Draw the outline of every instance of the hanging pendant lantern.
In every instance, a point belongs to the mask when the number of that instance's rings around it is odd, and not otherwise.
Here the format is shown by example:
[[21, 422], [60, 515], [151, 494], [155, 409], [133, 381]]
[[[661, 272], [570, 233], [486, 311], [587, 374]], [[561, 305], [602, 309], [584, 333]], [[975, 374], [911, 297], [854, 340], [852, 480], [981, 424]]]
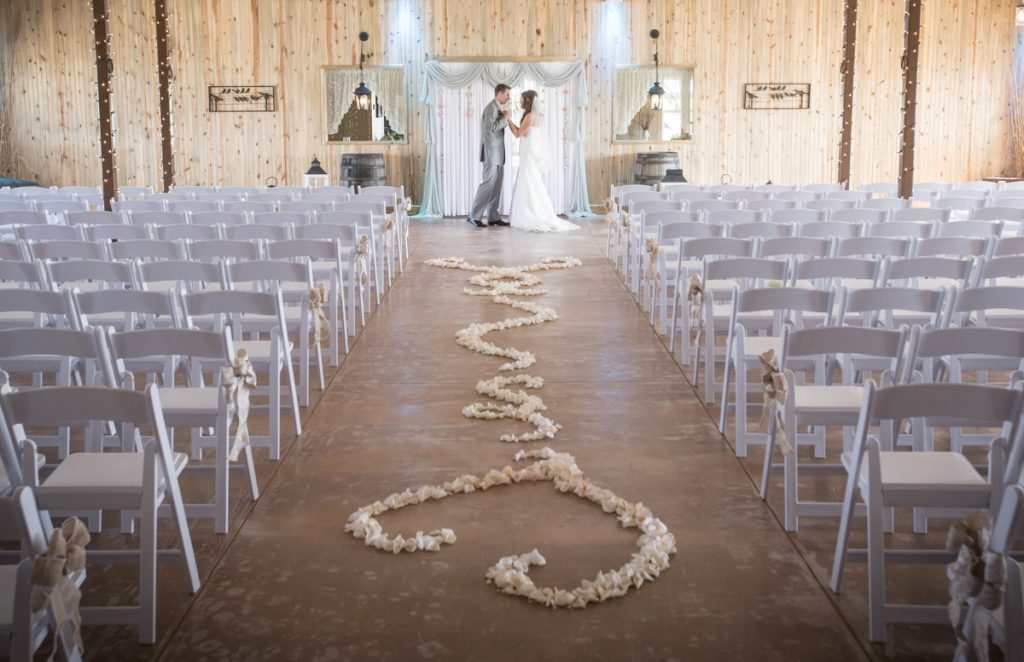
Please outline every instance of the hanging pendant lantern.
[[661, 110], [665, 91], [659, 82], [659, 62], [658, 39], [661, 33], [656, 29], [651, 29], [650, 34], [651, 38], [654, 39], [655, 47], [654, 60], [656, 72], [654, 85], [648, 91], [649, 99], [649, 103], [651, 110]]
[[369, 110], [372, 103], [372, 91], [365, 85], [364, 78], [363, 64], [366, 58], [363, 49], [363, 45], [369, 38], [368, 32], [359, 32], [360, 48], [360, 57], [359, 61], [360, 79], [359, 85], [354, 91], [354, 96], [358, 110]]

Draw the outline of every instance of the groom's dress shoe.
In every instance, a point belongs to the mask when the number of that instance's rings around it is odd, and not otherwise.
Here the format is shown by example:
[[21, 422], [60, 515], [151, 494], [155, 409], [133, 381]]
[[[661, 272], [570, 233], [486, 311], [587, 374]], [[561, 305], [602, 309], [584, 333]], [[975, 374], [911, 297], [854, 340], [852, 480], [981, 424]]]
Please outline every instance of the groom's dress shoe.
[[506, 221], [502, 220], [495, 220], [490, 222], [490, 225], [499, 226], [510, 226], [510, 223]]
[[485, 227], [485, 224], [484, 224], [478, 220], [470, 218], [467, 218], [467, 223], [468, 223], [473, 226], [478, 228], [483, 227]]

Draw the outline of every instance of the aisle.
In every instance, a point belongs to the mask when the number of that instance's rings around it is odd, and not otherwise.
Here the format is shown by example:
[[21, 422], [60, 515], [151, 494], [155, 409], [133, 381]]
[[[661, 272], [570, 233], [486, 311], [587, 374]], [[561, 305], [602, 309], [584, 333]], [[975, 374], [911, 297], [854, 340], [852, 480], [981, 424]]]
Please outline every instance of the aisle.
[[[845, 660], [868, 658], [719, 435], [681, 373], [601, 255], [603, 225], [596, 222], [571, 235], [535, 236], [504, 229], [473, 230], [460, 220], [415, 227], [413, 260], [367, 328], [207, 583], [162, 651], [161, 659], [264, 659], [530, 659]], [[478, 264], [524, 265], [549, 255], [571, 255], [583, 260], [583, 267], [539, 274], [550, 293], [537, 301], [559, 311], [557, 322], [490, 335], [494, 343], [535, 351], [539, 362], [528, 371], [547, 380], [541, 392], [551, 418], [565, 426], [550, 446], [573, 455], [589, 478], [625, 498], [648, 505], [676, 536], [679, 546], [670, 568], [656, 581], [625, 597], [580, 611], [554, 611], [500, 594], [483, 580], [483, 572], [500, 557], [539, 548], [549, 565], [530, 574], [540, 583], [570, 587], [604, 569], [620, 567], [634, 550], [636, 537], [588, 502], [556, 493], [549, 483], [524, 484], [432, 502], [380, 517], [387, 530], [405, 533], [451, 527], [460, 539], [439, 553], [391, 555], [367, 547], [342, 531], [347, 516], [356, 508], [406, 488], [439, 483], [465, 473], [482, 474], [510, 463], [517, 447], [497, 441], [501, 433], [529, 431], [526, 423], [469, 421], [461, 416], [461, 407], [474, 401], [476, 381], [496, 374], [499, 361], [456, 346], [453, 333], [470, 322], [508, 318], [510, 308], [461, 294], [469, 273], [424, 266], [424, 258], [458, 255]]]

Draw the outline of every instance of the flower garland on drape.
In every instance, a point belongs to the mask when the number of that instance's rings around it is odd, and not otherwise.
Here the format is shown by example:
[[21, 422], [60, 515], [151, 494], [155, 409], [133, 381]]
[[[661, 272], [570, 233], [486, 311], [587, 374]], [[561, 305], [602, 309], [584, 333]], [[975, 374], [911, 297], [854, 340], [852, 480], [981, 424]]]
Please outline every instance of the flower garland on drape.
[[[584, 580], [572, 590], [537, 586], [529, 576], [529, 568], [547, 563], [537, 548], [528, 553], [503, 557], [485, 572], [486, 579], [505, 594], [518, 595], [552, 608], [579, 608], [626, 594], [631, 586], [638, 589], [645, 582], [655, 580], [669, 565], [670, 556], [676, 552], [675, 538], [643, 503], [632, 503], [585, 479], [573, 456], [546, 448], [539, 451], [518, 451], [514, 461], [537, 460], [524, 468], [509, 466], [489, 471], [485, 476], [463, 475], [439, 485], [429, 485], [395, 494], [360, 508], [350, 515], [345, 530], [371, 547], [396, 554], [404, 552], [440, 551], [442, 545], [453, 544], [457, 539], [453, 529], [444, 528], [426, 533], [418, 530], [413, 537], [388, 536], [377, 517], [385, 512], [451, 496], [523, 482], [550, 480], [558, 492], [570, 493], [600, 505], [605, 513], [614, 513], [623, 528], [639, 528], [638, 549], [620, 568], [601, 572], [592, 580]], [[532, 316], [507, 319], [500, 322], [472, 324], [456, 333], [458, 344], [485, 355], [509, 359], [500, 369], [508, 371], [526, 368], [537, 361], [531, 352], [499, 347], [482, 339], [484, 335], [493, 331], [557, 320], [555, 310], [515, 299], [510, 296], [540, 296], [546, 291], [534, 287], [542, 282], [531, 272], [576, 267], [582, 263], [573, 257], [549, 258], [532, 265], [502, 268], [471, 265], [458, 257], [429, 260], [428, 265], [477, 272], [469, 281], [482, 289], [464, 288], [464, 293], [473, 296], [492, 296], [492, 301], [530, 312]], [[500, 440], [511, 442], [553, 437], [560, 426], [538, 413], [545, 408], [540, 398], [506, 388], [514, 383], [533, 389], [543, 386], [542, 379], [523, 374], [498, 377], [478, 383], [477, 391], [507, 404], [475, 403], [462, 411], [465, 416], [488, 419], [511, 417], [533, 423], [537, 429], [528, 435], [504, 435]]]

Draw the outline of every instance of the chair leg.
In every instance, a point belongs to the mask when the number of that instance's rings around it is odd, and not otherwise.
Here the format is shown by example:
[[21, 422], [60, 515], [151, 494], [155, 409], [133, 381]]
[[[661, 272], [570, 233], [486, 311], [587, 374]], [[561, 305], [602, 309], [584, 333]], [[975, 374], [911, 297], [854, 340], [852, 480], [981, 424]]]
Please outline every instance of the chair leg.
[[[299, 341], [298, 354], [300, 358], [299, 373], [299, 382], [300, 386], [298, 394], [298, 401], [300, 406], [308, 406], [310, 397], [309, 392], [310, 353], [309, 350], [309, 339], [308, 334]], [[291, 366], [291, 357], [289, 354], [288, 362]]]
[[[725, 434], [727, 422], [727, 417], [729, 409], [729, 389], [731, 385], [730, 374], [730, 367], [734, 366], [732, 343], [732, 338], [728, 337], [725, 360], [723, 367], [723, 380], [721, 394], [721, 400], [719, 420], [719, 433]], [[737, 424], [737, 430], [739, 426], [739, 422], [738, 418], [740, 414], [738, 405], [736, 410]], [[739, 382], [738, 365], [735, 366], [737, 374], [737, 385]]]
[[776, 414], [772, 405], [771, 417], [769, 421], [769, 430], [764, 453], [764, 460], [762, 470], [762, 479], [760, 489], [760, 496], [762, 500], [767, 501], [768, 495], [768, 491], [777, 431]]
[[857, 477], [851, 472], [847, 478], [847, 482], [841, 514], [841, 519], [833, 562], [833, 567], [830, 584], [831, 590], [838, 595], [840, 591], [842, 576], [845, 566], [856, 503], [857, 493]]
[[317, 365], [319, 384], [319, 388], [322, 393], [325, 389], [325, 376], [323, 364], [323, 353], [321, 345], [322, 343], [318, 340], [314, 349], [315, 358]]
[[215, 462], [215, 494], [214, 498], [215, 508], [215, 533], [224, 534], [228, 532], [229, 507], [229, 476], [230, 472], [229, 453], [229, 437], [226, 420], [218, 420], [216, 439], [217, 444]]
[[253, 501], [258, 500], [260, 494], [255, 471], [253, 454], [251, 446], [244, 447], [244, 460], [248, 477], [251, 496]]
[[281, 432], [280, 379], [281, 378], [280, 371], [276, 369], [272, 362], [269, 372], [270, 383], [268, 388], [269, 394], [269, 455], [272, 460], [279, 459], [279, 452]]
[[870, 485], [867, 501], [868, 551], [869, 639], [873, 642], [884, 642], [886, 638], [884, 553], [884, 540], [883, 531], [881, 493]]
[[704, 387], [705, 405], [715, 404], [714, 386], [716, 364], [715, 355], [715, 345], [716, 337], [713, 319], [709, 321], [705, 335], [705, 359], [706, 363], [704, 373]]
[[784, 522], [786, 531], [796, 532], [798, 528], [797, 506], [798, 500], [798, 449], [796, 443], [797, 430], [796, 417], [792, 415], [787, 415], [784, 422], [785, 430], [793, 430], [793, 451], [784, 455]]
[[154, 644], [156, 639], [157, 524], [158, 516], [157, 493], [156, 442], [150, 442], [145, 451], [142, 501], [140, 514], [141, 518], [139, 608], [139, 644]]
[[[296, 436], [301, 435], [301, 420], [296, 387], [294, 371], [290, 360], [285, 360], [284, 365], [287, 375], [292, 412], [294, 419], [294, 427]], [[278, 445], [278, 457], [271, 459], [279, 459], [280, 450]]]

